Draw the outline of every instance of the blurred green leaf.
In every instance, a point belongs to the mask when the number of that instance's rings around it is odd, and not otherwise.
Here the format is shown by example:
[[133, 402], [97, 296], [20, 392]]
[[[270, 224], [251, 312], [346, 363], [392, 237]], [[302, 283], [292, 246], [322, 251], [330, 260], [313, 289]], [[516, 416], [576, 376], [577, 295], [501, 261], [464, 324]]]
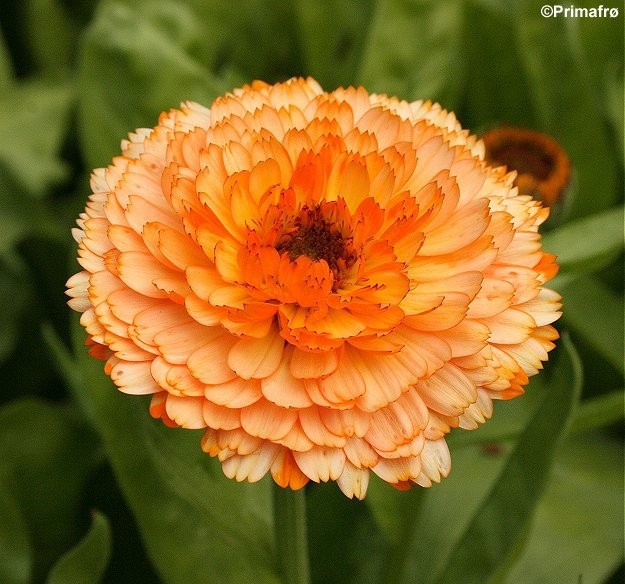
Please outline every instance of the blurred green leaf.
[[136, 517], [150, 556], [165, 582], [190, 584], [210, 581], [215, 583], [238, 582], [276, 583], [278, 579], [274, 571], [270, 522], [271, 502], [268, 479], [254, 485], [239, 484], [224, 477], [218, 464], [201, 451], [197, 431], [168, 429], [150, 417], [144, 399], [125, 395], [117, 391], [102, 371], [102, 364], [87, 355], [82, 344], [84, 332], [75, 319], [74, 332], [76, 362], [61, 353], [61, 346], [56, 342], [55, 348], [73, 393], [92, 415], [94, 424], [103, 438], [119, 483]]
[[625, 112], [622, 106], [625, 101], [624, 93], [623, 70], [623, 64], [621, 63], [620, 67], [616, 66], [611, 68], [607, 67], [605, 72], [606, 80], [606, 93], [605, 98], [608, 118], [611, 124], [612, 129], [616, 137], [614, 141], [619, 151], [619, 158], [622, 164], [624, 160], [625, 126]]
[[[623, 74], [624, 64], [623, 52], [614, 48], [622, 46], [625, 32], [622, 14], [622, 2], [612, 1], [607, 3], [608, 6], [620, 8], [620, 14], [615, 18], [586, 18], [568, 19], [567, 24], [572, 30], [572, 37], [576, 42], [574, 46], [578, 59], [583, 65], [585, 70], [592, 79], [591, 84], [594, 100], [600, 110], [605, 108], [605, 116], [611, 125], [611, 129], [616, 139], [612, 141], [620, 153], [615, 162], [623, 163], [624, 129], [624, 101], [623, 92], [624, 78]], [[574, 5], [591, 8], [597, 7], [596, 0], [581, 0]]]
[[[11, 306], [11, 310], [2, 310], [0, 313], [0, 329], [2, 333], [0, 336], [0, 362], [6, 359], [13, 349], [17, 340], [20, 322], [24, 311], [30, 298], [29, 293], [21, 276], [12, 266], [8, 266], [0, 257], [0, 304], [3, 306]], [[0, 256], [2, 254], [0, 246]]]
[[618, 371], [623, 373], [625, 366], [623, 352], [623, 316], [624, 312], [622, 296], [618, 296], [608, 288], [596, 277], [584, 277], [564, 284], [559, 290], [564, 299], [563, 320], [574, 332], [580, 336]]
[[[514, 447], [504, 442], [497, 442], [488, 447], [476, 445], [452, 449], [452, 473], [441, 484], [426, 490], [416, 488], [408, 493], [396, 493], [376, 480], [370, 487], [367, 500], [378, 523], [398, 554], [393, 558], [386, 582], [484, 582], [506, 557], [521, 536], [547, 480], [554, 450], [565, 428], [580, 389], [581, 380], [578, 360], [568, 339], [561, 349], [544, 385], [532, 383], [531, 391], [541, 394], [542, 401], [538, 404]], [[500, 533], [505, 528], [505, 537]]]
[[457, 0], [442, 3], [435, 0], [378, 0], [367, 36], [361, 64], [357, 77], [359, 82], [369, 90], [398, 96], [404, 99], [412, 100], [420, 98], [438, 101], [446, 108], [454, 108], [457, 104], [461, 86], [464, 78], [463, 41], [462, 33], [464, 3]]
[[517, 439], [527, 425], [544, 398], [545, 393], [549, 391], [548, 384], [545, 380], [545, 375], [541, 374], [532, 378], [524, 394], [512, 400], [495, 400], [494, 405], [494, 412], [492, 417], [476, 431], [469, 432], [457, 431], [450, 433], [446, 440], [451, 449], [461, 448], [470, 445], [481, 445]]
[[95, 584], [101, 580], [107, 565], [111, 550], [111, 532], [108, 520], [102, 513], [94, 512], [90, 529], [81, 541], [58, 560], [51, 571], [47, 580], [47, 584], [82, 584], [86, 583]]
[[514, 45], [515, 29], [519, 24], [515, 16], [515, 5], [510, 2], [475, 0], [464, 3], [465, 21], [462, 31], [463, 35], [462, 58], [467, 73], [461, 87], [462, 101], [459, 113], [464, 126], [480, 133], [493, 127], [509, 125], [531, 127], [535, 126], [535, 113], [527, 102], [528, 81], [523, 69], [519, 53]]
[[505, 580], [506, 584], [524, 584], [536, 582], [582, 582], [586, 584], [603, 584], [623, 559], [623, 446], [619, 441], [608, 439], [600, 434], [593, 433], [576, 436], [567, 440], [557, 454], [552, 480], [538, 507], [528, 538], [528, 544]]
[[295, 0], [305, 71], [316, 79], [328, 90], [332, 90], [336, 87], [357, 84], [360, 80], [356, 78], [356, 72], [361, 60], [363, 51], [366, 45], [368, 28], [370, 24], [375, 3], [374, 0], [359, 1], [355, 0], [324, 0], [313, 3], [306, 0]]
[[548, 481], [555, 453], [572, 416], [581, 392], [582, 382], [581, 363], [569, 339], [565, 336], [562, 340], [562, 348], [545, 399], [521, 435], [495, 484], [482, 505], [478, 508], [451, 555], [444, 571], [438, 581], [443, 582], [485, 583], [505, 562], [526, 529]]
[[[6, 138], [0, 141], [0, 171], [11, 177], [13, 183], [20, 186], [24, 192], [36, 198], [42, 198], [51, 186], [67, 177], [68, 167], [60, 158], [59, 154], [65, 134], [73, 99], [73, 90], [69, 84], [29, 81], [14, 86], [11, 91], [0, 96], [0, 135]], [[27, 207], [32, 203], [28, 200], [19, 200], [20, 191], [2, 193], [1, 200], [15, 198], [15, 203]], [[10, 187], [3, 179], [1, 187]]]
[[372, 516], [368, 507], [357, 500], [349, 500], [341, 492], [335, 483], [307, 486], [306, 498], [312, 584], [326, 584], [332, 582], [344, 584], [379, 584], [378, 575], [385, 561], [385, 546], [381, 531]]
[[515, 5], [516, 39], [524, 69], [530, 84], [527, 94], [538, 115], [539, 127], [555, 136], [570, 156], [577, 181], [576, 198], [567, 200], [566, 209], [569, 217], [579, 217], [612, 207], [618, 196], [616, 174], [617, 163], [614, 149], [604, 122], [605, 114], [603, 99], [596, 99], [589, 70], [578, 51], [579, 33], [572, 28], [572, 18], [543, 18], [540, 12], [543, 0], [530, 0]]
[[92, 24], [86, 32], [81, 48], [79, 68], [79, 118], [83, 151], [89, 166], [95, 167], [104, 165], [119, 152], [121, 139], [136, 128], [155, 125], [160, 112], [180, 105], [181, 101], [192, 100], [207, 104], [228, 88], [195, 57], [196, 48], [207, 34], [190, 7], [182, 3], [165, 2], [135, 3], [132, 7], [118, 2], [103, 2]]
[[556, 254], [561, 268], [566, 271], [584, 272], [597, 271], [601, 267], [613, 262], [617, 255], [623, 248], [623, 226], [624, 222], [623, 207], [619, 206], [566, 224], [545, 234], [543, 238], [543, 246], [546, 251]]
[[622, 390], [616, 390], [603, 395], [585, 400], [580, 404], [571, 428], [571, 432], [578, 432], [586, 430], [599, 428], [611, 424], [622, 421], [625, 414], [625, 392]]
[[435, 582], [437, 573], [441, 571], [454, 545], [461, 537], [464, 529], [498, 477], [510, 451], [509, 443], [499, 443], [494, 454], [480, 446], [471, 445], [452, 451], [452, 473], [438, 485], [426, 490], [416, 487], [408, 492], [398, 492], [373, 476], [370, 484], [366, 501], [386, 538], [391, 545], [391, 554], [387, 554], [388, 567], [385, 582], [417, 581], [421, 584]]
[[24, 0], [21, 6], [23, 13], [19, 23], [22, 28], [25, 39], [37, 70], [43, 72], [48, 76], [60, 73], [64, 75], [71, 64], [78, 30], [77, 25], [72, 18], [71, 13], [67, 11], [64, 2], [57, 0]]
[[32, 552], [27, 529], [17, 502], [1, 480], [0, 482], [0, 516], [2, 520], [0, 524], [0, 581], [6, 584], [28, 584], [31, 580]]
[[51, 565], [77, 538], [80, 498], [81, 491], [89, 474], [100, 457], [93, 436], [74, 412], [66, 406], [49, 404], [37, 399], [26, 398], [9, 403], [0, 410], [0, 449], [3, 453], [3, 462], [0, 466], [0, 481], [9, 491], [17, 504], [28, 532], [34, 556], [34, 569], [33, 578], [37, 580], [46, 573]]
[[11, 88], [13, 81], [13, 76], [12, 65], [10, 55], [5, 42], [4, 36], [0, 30], [0, 96], [4, 95]]

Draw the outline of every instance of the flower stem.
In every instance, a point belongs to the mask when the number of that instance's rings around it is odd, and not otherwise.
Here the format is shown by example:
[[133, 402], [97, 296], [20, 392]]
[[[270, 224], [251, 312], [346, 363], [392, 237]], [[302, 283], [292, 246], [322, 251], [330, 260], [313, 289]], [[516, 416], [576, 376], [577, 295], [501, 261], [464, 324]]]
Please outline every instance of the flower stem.
[[387, 584], [395, 584], [412, 582], [410, 564], [418, 545], [422, 545], [418, 538], [418, 525], [421, 518], [422, 504], [426, 489], [419, 487], [414, 487], [409, 493], [401, 493], [404, 499], [402, 508], [403, 514], [403, 521], [398, 534], [398, 539], [390, 551], [383, 582]]
[[305, 494], [303, 489], [295, 491], [288, 488], [283, 488], [274, 483], [273, 488], [273, 501], [274, 527], [278, 565], [282, 581], [286, 584], [309, 584], [310, 580], [307, 533]]

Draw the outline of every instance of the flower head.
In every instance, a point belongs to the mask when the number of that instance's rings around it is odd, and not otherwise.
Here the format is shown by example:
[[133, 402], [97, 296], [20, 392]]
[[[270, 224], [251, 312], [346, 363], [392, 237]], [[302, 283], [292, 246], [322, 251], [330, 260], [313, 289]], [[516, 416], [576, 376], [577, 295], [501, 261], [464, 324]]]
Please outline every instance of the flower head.
[[453, 114], [430, 102], [406, 102], [351, 87], [327, 93], [311, 78], [270, 85], [257, 81], [216, 100], [209, 110], [192, 102], [162, 115], [155, 129], [140, 129], [122, 143], [122, 155], [92, 174], [92, 195], [75, 231], [82, 270], [68, 281], [70, 305], [81, 313], [92, 354], [106, 360], [106, 371], [123, 393], [153, 395], [149, 411], [169, 425], [205, 429], [201, 448], [219, 459], [228, 478], [257, 481], [270, 471], [278, 484], [297, 489], [309, 481], [336, 480], [346, 496], [364, 498], [371, 471], [400, 489], [437, 482], [450, 471], [450, 456], [444, 437], [454, 426], [472, 430], [492, 415], [492, 399], [507, 399], [521, 394], [529, 376], [537, 373], [558, 335], [550, 324], [559, 317], [559, 296], [542, 285], [557, 272], [553, 256], [542, 252], [538, 229], [549, 211], [512, 186], [514, 175], [485, 164], [483, 144], [460, 127]]
[[485, 145], [485, 159], [493, 165], [505, 165], [508, 169], [517, 171], [517, 176], [514, 183], [520, 193], [538, 197], [548, 205], [556, 205], [569, 182], [570, 174], [570, 162], [565, 152], [552, 137], [544, 133], [522, 128], [503, 127], [493, 129], [484, 134], [482, 138]]

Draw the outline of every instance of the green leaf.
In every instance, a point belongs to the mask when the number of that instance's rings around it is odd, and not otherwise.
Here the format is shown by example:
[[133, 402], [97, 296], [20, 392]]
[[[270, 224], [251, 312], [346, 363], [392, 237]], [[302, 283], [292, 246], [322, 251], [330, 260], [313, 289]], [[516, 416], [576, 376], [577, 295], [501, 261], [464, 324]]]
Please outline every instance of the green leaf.
[[591, 433], [576, 436], [567, 440], [557, 454], [553, 477], [537, 509], [531, 529], [528, 534], [527, 545], [505, 579], [506, 584], [526, 584], [532, 582], [582, 582], [586, 584], [603, 584], [623, 560], [623, 444], [619, 441], [611, 440], [600, 434]]
[[624, 405], [625, 403], [625, 392], [622, 390], [616, 390], [603, 395], [585, 400], [580, 404], [571, 428], [572, 433], [597, 428], [622, 421], [625, 413]]
[[296, 0], [295, 4], [299, 27], [305, 70], [314, 77], [329, 91], [337, 87], [357, 84], [356, 73], [367, 38], [367, 31], [370, 24], [375, 3], [373, 0], [360, 1], [356, 0], [324, 0], [312, 3], [307, 0]]
[[[540, 127], [556, 137], [570, 156], [576, 177], [577, 189], [575, 198], [567, 201], [566, 209], [569, 216], [579, 217], [611, 207], [618, 198], [616, 171], [617, 167], [616, 151], [604, 122], [603, 97], [595, 94], [590, 70], [602, 64], [594, 63], [588, 67], [578, 46], [582, 41], [574, 23], [578, 19], [570, 18], [543, 18], [540, 12], [543, 0], [530, 0], [515, 5], [516, 39], [525, 72], [530, 84], [527, 96], [537, 113]], [[610, 50], [622, 52], [619, 47], [615, 46]]]
[[25, 0], [23, 4], [23, 17], [20, 23], [24, 30], [25, 41], [38, 69], [47, 75], [64, 72], [71, 64], [78, 28], [72, 17], [60, 0]]
[[[60, 360], [72, 392], [92, 415], [94, 424], [104, 440], [109, 457], [119, 483], [135, 516], [150, 556], [165, 582], [191, 584], [209, 581], [217, 583], [254, 581], [260, 584], [277, 582], [272, 553], [270, 484], [267, 479], [257, 484], [239, 484], [224, 477], [218, 462], [202, 452], [199, 443], [200, 433], [188, 430], [167, 428], [149, 416], [145, 399], [124, 395], [117, 391], [102, 371], [102, 364], [87, 355], [81, 342], [85, 335], [75, 319], [74, 324], [76, 363], [66, 354]], [[56, 349], [60, 354], [61, 346], [56, 342]]]
[[513, 4], [497, 0], [483, 1], [464, 2], [465, 22], [463, 29], [462, 57], [467, 73], [461, 88], [463, 101], [461, 107], [461, 121], [465, 127], [471, 127], [474, 132], [480, 132], [498, 126], [506, 125], [535, 127], [535, 112], [528, 105], [528, 81], [524, 73], [519, 53], [514, 44], [515, 30], [518, 25]]
[[581, 391], [582, 381], [581, 363], [569, 339], [564, 336], [562, 343], [564, 351], [561, 355], [544, 401], [518, 440], [500, 475], [484, 502], [477, 510], [456, 546], [438, 582], [447, 582], [482, 583], [488, 580], [505, 562], [526, 530], [538, 502], [546, 486], [557, 448], [572, 416]]
[[0, 581], [6, 584], [28, 584], [31, 580], [32, 552], [27, 528], [18, 505], [15, 499], [4, 484], [0, 480], [0, 516], [2, 520], [0, 524]]
[[[442, 483], [426, 490], [416, 488], [408, 493], [398, 493], [375, 480], [370, 486], [367, 501], [376, 519], [395, 551], [387, 577], [388, 582], [419, 582], [425, 584], [440, 582], [484, 582], [511, 550], [527, 524], [547, 479], [553, 452], [566, 426], [580, 389], [581, 377], [578, 360], [568, 339], [559, 350], [555, 363], [551, 364], [549, 372], [534, 379], [527, 393], [536, 394], [527, 410], [532, 415], [522, 414], [527, 421], [516, 444], [500, 442], [451, 448], [452, 472]], [[470, 433], [478, 435], [497, 419], [495, 411], [495, 420], [487, 422], [484, 428]], [[507, 530], [504, 537], [499, 537], [504, 525]], [[512, 401], [523, 401], [524, 396]], [[507, 500], [514, 497], [512, 504]]]
[[5, 42], [4, 36], [0, 30], [0, 96], [8, 92], [13, 83], [13, 76], [12, 65], [10, 55]]
[[48, 577], [47, 584], [83, 584], [87, 582], [95, 584], [100, 581], [106, 569], [111, 551], [111, 531], [107, 518], [100, 513], [94, 512], [90, 529], [83, 539], [72, 549], [62, 556], [54, 566]]
[[2, 333], [0, 336], [0, 363], [8, 357], [13, 349], [18, 339], [22, 315], [26, 309], [28, 302], [31, 298], [21, 274], [11, 266], [7, 265], [1, 258], [2, 252], [2, 247], [0, 244], [0, 304], [3, 306], [11, 306], [12, 310], [3, 310], [0, 314], [0, 329]]
[[178, 106], [182, 101], [193, 100], [208, 105], [217, 96], [229, 88], [211, 72], [195, 55], [206, 34], [194, 12], [187, 4], [170, 2], [144, 2], [127, 5], [117, 2], [104, 2], [84, 37], [79, 58], [79, 119], [83, 150], [89, 166], [96, 167], [107, 163], [120, 149], [120, 141], [136, 128], [155, 126], [159, 113]]
[[15, 500], [27, 529], [32, 546], [34, 565], [33, 579], [38, 582], [51, 565], [78, 537], [77, 531], [80, 508], [80, 494], [88, 477], [94, 466], [101, 458], [93, 435], [71, 408], [56, 404], [49, 404], [38, 399], [26, 398], [12, 402], [0, 409], [0, 450], [4, 453], [0, 471], [0, 481]]
[[[17, 199], [14, 203], [27, 207], [32, 203], [28, 200], [19, 199], [21, 192], [37, 198], [42, 198], [51, 186], [66, 178], [68, 169], [59, 156], [73, 100], [73, 90], [69, 84], [29, 81], [14, 86], [12, 90], [0, 96], [0, 135], [8, 138], [0, 141], [0, 170], [11, 178], [11, 182], [23, 190], [2, 194], [1, 199]], [[1, 186], [13, 186], [9, 183]]]
[[584, 277], [565, 284], [558, 289], [564, 299], [563, 320], [570, 329], [580, 336], [618, 371], [622, 373], [625, 368], [623, 352], [623, 298], [618, 296], [604, 285], [595, 277]]
[[612, 129], [616, 136], [616, 145], [619, 150], [619, 158], [623, 163], [624, 159], [625, 127], [625, 113], [622, 105], [625, 101], [624, 93], [623, 74], [623, 64], [621, 63], [620, 67], [606, 68], [605, 74], [607, 78], [606, 81], [606, 105], [608, 118], [611, 124]]
[[458, 0], [447, 2], [439, 2], [435, 0], [379, 0], [376, 4], [374, 15], [369, 29], [357, 80], [370, 91], [383, 92], [411, 100], [420, 98], [438, 101], [446, 108], [454, 108], [457, 104], [464, 73], [463, 62], [463, 40], [461, 32], [463, 24], [463, 3]]
[[306, 496], [311, 570], [313, 583], [324, 584], [331, 582], [346, 584], [379, 584], [378, 574], [385, 560], [385, 542], [379, 527], [371, 515], [369, 508], [360, 501], [347, 499], [334, 483], [307, 486]]
[[556, 254], [562, 270], [586, 273], [592, 271], [597, 271], [612, 262], [623, 249], [623, 207], [619, 206], [566, 224], [545, 234], [543, 238], [543, 246], [546, 251]]

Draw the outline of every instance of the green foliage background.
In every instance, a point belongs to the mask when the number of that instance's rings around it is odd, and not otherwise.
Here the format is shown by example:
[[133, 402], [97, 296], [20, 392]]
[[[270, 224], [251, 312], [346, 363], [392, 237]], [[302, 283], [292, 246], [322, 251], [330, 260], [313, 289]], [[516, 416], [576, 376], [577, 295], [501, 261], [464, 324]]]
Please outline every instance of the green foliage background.
[[[77, 269], [70, 229], [87, 198], [89, 169], [106, 164], [119, 150], [119, 141], [133, 128], [154, 125], [160, 112], [191, 98], [208, 105], [215, 96], [258, 77], [271, 82], [297, 75], [313, 75], [328, 90], [353, 83], [408, 99], [430, 98], [455, 111], [464, 126], [477, 133], [501, 124], [520, 125], [552, 133], [570, 154], [574, 170], [572, 185], [546, 227], [545, 249], [560, 256], [561, 272], [553, 284], [565, 297], [565, 313], [558, 326], [564, 335], [544, 374], [534, 379], [524, 397], [496, 405], [494, 419], [476, 432], [455, 431], [450, 437], [453, 465], [451, 477], [435, 488], [400, 493], [374, 480], [365, 503], [346, 500], [335, 485], [311, 485], [307, 492], [313, 582], [318, 583], [615, 583], [623, 580], [623, 17], [623, 3], [607, 1], [621, 13], [615, 18], [542, 18], [540, 0], [318, 0], [4, 0], [0, 6], [0, 244], [0, 486], [0, 583], [200, 583], [279, 582], [273, 541], [270, 481], [251, 486], [225, 480], [217, 463], [200, 452], [197, 432], [167, 430], [148, 416], [145, 399], [119, 395], [82, 347], [83, 335], [64, 303], [64, 281]], [[574, 5], [592, 7], [593, 1], [580, 0]]]

